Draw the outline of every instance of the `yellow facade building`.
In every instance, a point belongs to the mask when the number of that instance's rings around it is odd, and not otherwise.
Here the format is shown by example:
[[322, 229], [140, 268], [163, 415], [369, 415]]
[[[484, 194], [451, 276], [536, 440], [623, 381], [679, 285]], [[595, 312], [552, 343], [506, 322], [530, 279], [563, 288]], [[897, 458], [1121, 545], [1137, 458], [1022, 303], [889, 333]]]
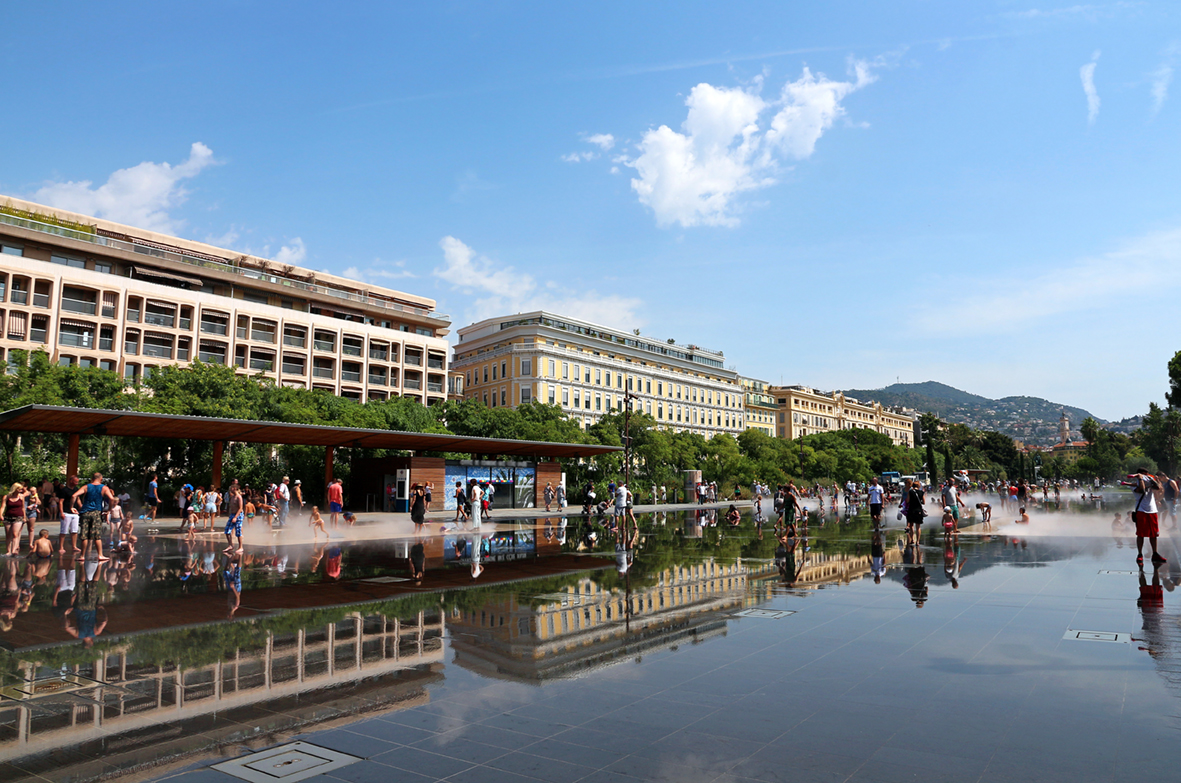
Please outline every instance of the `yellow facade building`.
[[773, 437], [775, 436], [775, 424], [778, 410], [776, 397], [770, 393], [771, 387], [769, 383], [751, 378], [743, 377], [739, 379], [743, 390], [745, 429], [757, 429]]
[[823, 392], [801, 385], [770, 387], [769, 392], [776, 398], [777, 416], [775, 435], [782, 438], [791, 439], [817, 433], [850, 429], [869, 429], [889, 436], [894, 444], [909, 447], [914, 445], [914, 412], [892, 409], [875, 402], [862, 402], [838, 392]]

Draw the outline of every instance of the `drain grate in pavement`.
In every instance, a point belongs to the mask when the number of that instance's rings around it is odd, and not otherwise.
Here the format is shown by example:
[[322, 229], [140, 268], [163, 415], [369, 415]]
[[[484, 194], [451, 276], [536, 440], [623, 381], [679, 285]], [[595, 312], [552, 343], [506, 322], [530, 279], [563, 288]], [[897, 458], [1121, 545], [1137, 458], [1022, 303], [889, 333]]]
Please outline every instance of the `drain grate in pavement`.
[[768, 619], [779, 619], [794, 614], [796, 611], [780, 611], [757, 609], [749, 609], [737, 613], [732, 616], [739, 617], [744, 617]]
[[1139, 573], [1136, 571], [1124, 570], [1100, 570], [1097, 574], [1106, 575], [1136, 575]]
[[1099, 642], [1125, 644], [1129, 643], [1131, 639], [1130, 634], [1125, 633], [1100, 631], [1078, 630], [1073, 629], [1067, 630], [1063, 638], [1069, 640], [1073, 640]]
[[357, 757], [304, 742], [295, 742], [215, 765], [212, 768], [252, 783], [293, 783], [347, 766], [361, 760]]

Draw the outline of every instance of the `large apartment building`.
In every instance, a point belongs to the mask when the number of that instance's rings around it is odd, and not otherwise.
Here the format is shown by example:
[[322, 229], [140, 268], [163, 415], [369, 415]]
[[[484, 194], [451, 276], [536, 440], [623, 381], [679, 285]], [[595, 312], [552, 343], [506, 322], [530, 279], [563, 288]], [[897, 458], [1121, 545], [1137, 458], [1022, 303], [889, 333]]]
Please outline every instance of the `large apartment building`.
[[770, 393], [771, 387], [769, 383], [752, 378], [742, 377], [740, 381], [744, 394], [745, 423], [747, 429], [758, 429], [770, 436], [775, 437], [775, 423], [778, 410], [776, 397]]
[[769, 392], [776, 397], [778, 420], [776, 426], [777, 437], [791, 439], [821, 432], [860, 428], [869, 429], [888, 435], [895, 445], [914, 446], [914, 412], [890, 409], [875, 402], [862, 402], [838, 392], [821, 392], [805, 386], [795, 385], [782, 387], [770, 387]]
[[15, 199], [4, 199], [0, 213], [0, 360], [14, 349], [45, 349], [56, 363], [100, 367], [118, 372], [131, 383], [164, 364], [186, 364], [195, 360], [239, 367], [242, 372], [262, 375], [284, 386], [324, 390], [358, 400], [406, 396], [428, 404], [447, 398], [449, 318], [435, 311], [435, 300]]
[[451, 368], [463, 376], [463, 397], [481, 400], [491, 407], [513, 407], [536, 400], [559, 405], [585, 428], [612, 411], [623, 410], [626, 392], [633, 394], [633, 410], [643, 410], [665, 429], [697, 432], [707, 437], [723, 432], [735, 435], [744, 429], [743, 389], [735, 372], [725, 368], [723, 354], [693, 345], [667, 343], [556, 314], [538, 311], [488, 319], [460, 329]]

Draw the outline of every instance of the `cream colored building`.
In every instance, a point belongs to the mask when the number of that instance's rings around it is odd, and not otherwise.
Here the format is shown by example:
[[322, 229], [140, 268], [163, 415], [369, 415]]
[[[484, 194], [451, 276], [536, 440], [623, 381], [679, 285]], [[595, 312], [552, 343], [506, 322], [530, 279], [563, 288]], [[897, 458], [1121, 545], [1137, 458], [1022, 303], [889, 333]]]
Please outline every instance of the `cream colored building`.
[[869, 429], [889, 436], [894, 445], [914, 446], [914, 414], [894, 410], [875, 402], [862, 402], [838, 392], [821, 392], [805, 386], [795, 385], [783, 387], [773, 387], [768, 391], [775, 396], [777, 404], [776, 436], [793, 440], [810, 434], [848, 429]]
[[693, 345], [677, 345], [546, 312], [539, 311], [488, 319], [460, 329], [451, 367], [464, 375], [464, 397], [482, 401], [490, 407], [513, 407], [535, 401], [558, 405], [585, 428], [613, 411], [622, 411], [626, 392], [633, 395], [633, 409], [652, 415], [660, 427], [678, 431], [693, 431], [708, 437], [723, 432], [736, 435], [744, 429], [743, 390], [736, 373], [724, 367], [723, 354]]
[[99, 367], [120, 373], [130, 383], [164, 364], [187, 364], [193, 360], [232, 365], [286, 386], [317, 389], [359, 400], [406, 396], [428, 404], [446, 399], [449, 319], [435, 311], [434, 300], [15, 199], [5, 199], [0, 207], [0, 351], [45, 349], [56, 363]]
[[772, 387], [769, 383], [752, 378], [742, 377], [740, 383], [743, 389], [744, 399], [744, 416], [746, 429], [758, 429], [770, 436], [774, 437], [778, 410], [776, 396], [770, 393]]

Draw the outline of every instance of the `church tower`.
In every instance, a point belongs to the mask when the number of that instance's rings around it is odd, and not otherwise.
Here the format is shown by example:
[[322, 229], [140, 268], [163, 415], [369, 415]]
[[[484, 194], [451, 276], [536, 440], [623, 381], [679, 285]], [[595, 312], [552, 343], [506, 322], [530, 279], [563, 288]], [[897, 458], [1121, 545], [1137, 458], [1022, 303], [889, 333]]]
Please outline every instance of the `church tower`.
[[1058, 442], [1065, 444], [1070, 442], [1069, 420], [1065, 411], [1063, 410], [1061, 414], [1059, 423]]

